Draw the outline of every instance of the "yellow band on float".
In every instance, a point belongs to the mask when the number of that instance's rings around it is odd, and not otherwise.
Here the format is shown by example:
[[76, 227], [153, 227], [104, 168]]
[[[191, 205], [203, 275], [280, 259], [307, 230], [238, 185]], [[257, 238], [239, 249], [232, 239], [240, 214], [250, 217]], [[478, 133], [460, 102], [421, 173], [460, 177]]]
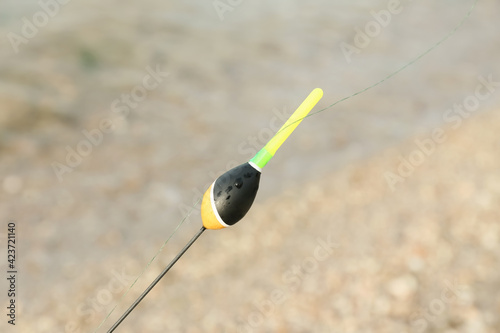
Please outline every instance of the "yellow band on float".
[[323, 96], [323, 92], [321, 88], [316, 88], [308, 96], [275, 135], [250, 161], [262, 169], [269, 161], [280, 147], [286, 140], [300, 123], [307, 115]]

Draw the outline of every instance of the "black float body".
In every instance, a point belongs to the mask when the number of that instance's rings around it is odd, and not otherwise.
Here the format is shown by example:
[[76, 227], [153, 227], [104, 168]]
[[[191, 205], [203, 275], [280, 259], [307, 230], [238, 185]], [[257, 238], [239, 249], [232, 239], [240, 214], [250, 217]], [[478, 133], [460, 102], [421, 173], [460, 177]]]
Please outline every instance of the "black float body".
[[228, 225], [233, 225], [243, 218], [252, 205], [259, 187], [260, 177], [261, 173], [253, 167], [247, 162], [228, 171], [222, 175], [215, 181], [213, 191], [213, 197], [216, 209], [222, 220]]

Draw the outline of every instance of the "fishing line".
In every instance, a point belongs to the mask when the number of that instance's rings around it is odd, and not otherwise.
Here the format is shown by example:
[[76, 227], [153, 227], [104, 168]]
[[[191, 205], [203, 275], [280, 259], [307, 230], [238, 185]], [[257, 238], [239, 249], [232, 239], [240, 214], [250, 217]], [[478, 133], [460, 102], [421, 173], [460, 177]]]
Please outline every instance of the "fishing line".
[[471, 15], [478, 1], [479, 0], [475, 0], [467, 13], [463, 18], [460, 23], [455, 26], [450, 32], [437, 42], [428, 49], [406, 64], [400, 68], [386, 76], [380, 80], [365, 88], [345, 97], [338, 100], [332, 104], [324, 108], [317, 111], [311, 113], [285, 126], [278, 131], [277, 134], [296, 123], [301, 121], [306, 118], [316, 115], [327, 110], [340, 103], [365, 92], [381, 84], [391, 78], [395, 76], [407, 68], [411, 66], [417, 62], [422, 58], [441, 45], [458, 31], [468, 19]]
[[108, 319], [117, 307], [119, 305], [120, 305], [123, 299], [133, 287], [146, 271], [156, 258], [159, 255], [170, 240], [177, 232], [179, 229], [185, 222], [197, 207], [200, 202], [202, 198], [201, 196], [190, 208], [186, 215], [182, 219], [177, 225], [173, 231], [164, 242], [163, 244], [156, 253], [150, 260], [142, 271], [133, 282], [130, 286], [120, 298], [117, 303], [110, 311], [104, 319], [99, 325], [92, 333], [96, 333]]
[[[309, 113], [322, 97], [324, 92], [320, 89], [315, 89], [300, 106], [269, 142], [250, 161], [230, 170], [216, 180], [205, 193], [203, 197], [198, 199], [163, 244], [136, 279], [97, 328], [94, 333], [103, 325], [128, 293], [167, 244], [192, 213], [202, 199], [201, 211], [203, 226], [174, 258], [160, 274], [118, 320], [108, 332], [113, 332], [116, 328], [133, 310], [147, 294], [160, 280], [206, 229], [216, 230], [228, 227], [238, 222], [246, 213], [252, 204], [258, 189], [258, 185], [262, 169], [274, 155], [276, 151], [290, 135], [300, 122], [304, 119], [323, 112], [344, 101], [361, 94], [383, 83], [415, 63], [435, 49], [456, 33], [471, 15], [478, 1], [475, 0], [467, 13], [458, 25], [457, 25], [446, 35], [436, 43], [408, 63], [371, 85], [363, 89], [345, 97], [318, 111]], [[231, 195], [221, 195], [224, 189], [227, 194], [233, 189], [233, 184], [238, 190]], [[243, 182], [247, 183], [243, 187]]]
[[206, 229], [205, 227], [201, 227], [200, 229], [184, 247], [167, 266], [148, 287], [134, 302], [125, 312], [115, 323], [108, 331], [110, 333], [114, 331], [121, 323], [135, 308], [154, 287], [172, 267], [180, 258], [201, 235]]

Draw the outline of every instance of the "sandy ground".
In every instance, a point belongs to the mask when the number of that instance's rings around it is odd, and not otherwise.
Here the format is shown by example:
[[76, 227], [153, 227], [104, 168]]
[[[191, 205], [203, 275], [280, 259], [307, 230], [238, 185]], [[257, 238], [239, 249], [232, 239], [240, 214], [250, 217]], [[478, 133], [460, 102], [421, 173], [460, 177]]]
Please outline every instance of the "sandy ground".
[[[70, 1], [14, 51], [8, 33], [22, 34], [24, 16], [29, 20], [42, 9], [36, 1], [5, 0], [0, 5], [0, 71], [0, 246], [5, 249], [8, 222], [17, 221], [17, 326], [10, 326], [2, 313], [0, 332], [93, 332], [115, 304], [119, 306], [98, 332], [108, 328], [200, 227], [199, 213], [196, 208], [130, 292], [120, 298], [211, 182], [229, 167], [247, 161], [313, 88], [321, 87], [326, 92], [316, 111], [380, 80], [431, 46], [457, 25], [471, 6], [471, 1], [401, 1], [401, 11], [348, 61], [341, 50], [342, 43], [354, 44], [357, 29], [374, 22], [372, 11], [388, 10], [388, 1], [274, 1], [244, 1], [219, 17], [211, 1], [145, 1], [140, 4], [115, 1]], [[416, 64], [381, 85], [306, 120], [264, 171], [259, 196], [247, 217], [232, 229], [206, 233], [116, 332], [500, 332], [500, 231], [498, 213], [500, 195], [499, 158], [500, 95], [497, 84], [484, 85], [484, 80], [500, 81], [498, 1], [481, 0], [466, 23], [454, 36]], [[127, 107], [121, 96], [135, 92], [155, 70], [158, 85]], [[0, 279], [1, 308], [7, 307], [7, 280]], [[455, 111], [466, 102], [474, 111]], [[107, 119], [114, 121], [112, 130], [105, 133]], [[77, 158], [71, 151], [89, 151]], [[3, 274], [7, 270], [6, 260], [0, 263]]]

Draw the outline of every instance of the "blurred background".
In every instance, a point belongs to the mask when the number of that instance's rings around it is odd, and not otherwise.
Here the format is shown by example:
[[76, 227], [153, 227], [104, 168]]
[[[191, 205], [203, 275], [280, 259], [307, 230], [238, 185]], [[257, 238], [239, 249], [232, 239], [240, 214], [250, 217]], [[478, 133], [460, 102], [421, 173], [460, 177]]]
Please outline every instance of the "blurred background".
[[[7, 324], [5, 314], [0, 323], [1, 332], [105, 332], [201, 226], [197, 200], [220, 173], [251, 158], [313, 89], [321, 86], [325, 94], [315, 110], [319, 110], [384, 78], [438, 42], [464, 18], [474, 1], [284, 1], [122, 1], [2, 0], [0, 7], [0, 217], [0, 244], [6, 249], [7, 223], [16, 220], [17, 236], [18, 291], [16, 327]], [[123, 323], [116, 332], [500, 332], [500, 232], [498, 208], [500, 203], [499, 148], [500, 106], [499, 27], [500, 2], [481, 0], [463, 26], [447, 41], [412, 66], [377, 87], [306, 119], [265, 169], [255, 205], [241, 223], [227, 230], [206, 232], [175, 267]], [[122, 296], [187, 213], [192, 213], [126, 296]], [[7, 307], [7, 280], [0, 282], [2, 308]], [[117, 304], [115, 311], [98, 330], [99, 325]], [[5, 258], [0, 264], [4, 273], [8, 269]]]

